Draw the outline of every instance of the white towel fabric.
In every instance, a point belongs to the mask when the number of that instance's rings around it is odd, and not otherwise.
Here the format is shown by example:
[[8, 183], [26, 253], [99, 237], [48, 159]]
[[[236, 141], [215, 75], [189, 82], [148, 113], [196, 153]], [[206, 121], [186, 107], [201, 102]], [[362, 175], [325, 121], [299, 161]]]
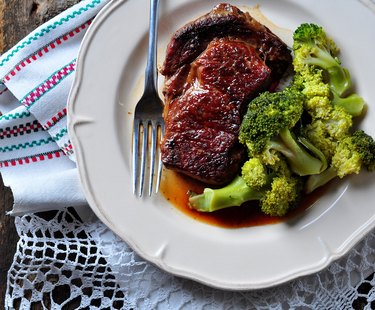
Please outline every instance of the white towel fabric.
[[74, 77], [77, 57], [81, 42], [94, 17], [109, 0], [84, 0], [36, 29], [0, 58], [0, 116], [0, 170], [5, 185], [11, 187], [14, 198], [14, 206], [10, 214], [14, 215], [87, 204], [80, 185], [78, 174], [74, 160], [74, 154], [67, 130], [67, 100]]

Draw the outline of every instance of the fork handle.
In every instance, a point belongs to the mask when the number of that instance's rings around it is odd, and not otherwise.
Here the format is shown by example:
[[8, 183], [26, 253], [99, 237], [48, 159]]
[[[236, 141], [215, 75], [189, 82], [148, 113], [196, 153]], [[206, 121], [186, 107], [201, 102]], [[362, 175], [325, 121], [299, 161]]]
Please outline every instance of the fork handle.
[[148, 52], [146, 69], [145, 76], [145, 91], [157, 91], [158, 86], [157, 85], [157, 79], [158, 75], [157, 70], [157, 40], [158, 18], [159, 4], [159, 0], [150, 0], [150, 8], [149, 29], [149, 33]]

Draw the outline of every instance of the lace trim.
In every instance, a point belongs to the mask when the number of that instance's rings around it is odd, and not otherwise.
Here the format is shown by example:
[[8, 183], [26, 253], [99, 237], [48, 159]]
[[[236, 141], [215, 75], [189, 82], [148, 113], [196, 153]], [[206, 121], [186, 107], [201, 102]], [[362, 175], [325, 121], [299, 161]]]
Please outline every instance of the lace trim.
[[[51, 219], [41, 215], [27, 215], [16, 218], [16, 225], [20, 238], [14, 260], [8, 274], [8, 286], [5, 305], [7, 309], [27, 309], [35, 307], [45, 309], [237, 309], [352, 309], [375, 309], [375, 280], [373, 275], [375, 258], [375, 232], [371, 233], [348, 254], [319, 273], [297, 279], [288, 283], [269, 289], [245, 292], [222, 291], [208, 287], [190, 280], [179, 278], [166, 273], [139, 257], [121, 240], [99, 221], [95, 219], [90, 222], [82, 223], [73, 208], [57, 212]], [[63, 297], [61, 291], [68, 292]]]

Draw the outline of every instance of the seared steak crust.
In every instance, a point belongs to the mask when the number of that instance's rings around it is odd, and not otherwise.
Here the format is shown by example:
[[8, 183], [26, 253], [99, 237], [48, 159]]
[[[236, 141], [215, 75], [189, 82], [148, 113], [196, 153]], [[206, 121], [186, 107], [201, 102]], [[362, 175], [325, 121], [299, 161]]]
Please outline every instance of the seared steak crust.
[[222, 3], [215, 7], [212, 11], [205, 15], [186, 25], [175, 32], [167, 48], [166, 57], [161, 72], [164, 76], [172, 76], [179, 69], [185, 65], [189, 65], [197, 56], [203, 52], [211, 41], [215, 38], [232, 37], [241, 39], [256, 49], [260, 58], [264, 60], [268, 67], [272, 69], [272, 74], [275, 79], [279, 79], [291, 62], [291, 55], [285, 43], [283, 42], [266, 27], [250, 16], [248, 12], [243, 12], [236, 7], [226, 3]]
[[167, 55], [161, 73], [165, 75], [164, 95], [165, 99], [165, 135], [161, 145], [162, 161], [167, 168], [176, 170], [209, 184], [222, 185], [230, 181], [238, 172], [246, 155], [245, 150], [238, 142], [238, 134], [243, 113], [249, 100], [265, 89], [286, 70], [291, 61], [290, 53], [285, 44], [266, 28], [253, 19], [247, 14], [228, 4], [221, 4], [204, 16], [178, 30], [172, 38], [167, 50]]

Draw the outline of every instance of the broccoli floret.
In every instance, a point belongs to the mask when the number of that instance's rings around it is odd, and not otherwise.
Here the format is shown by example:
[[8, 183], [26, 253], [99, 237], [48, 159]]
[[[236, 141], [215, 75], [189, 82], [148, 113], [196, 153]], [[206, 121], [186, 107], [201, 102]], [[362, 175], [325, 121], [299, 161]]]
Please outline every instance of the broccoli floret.
[[341, 67], [341, 63], [337, 57], [339, 50], [333, 40], [327, 36], [323, 28], [314, 24], [303, 23], [295, 31], [293, 35], [294, 42], [293, 47], [295, 54], [294, 63], [294, 67], [298, 69], [299, 66], [310, 65], [316, 66], [323, 69], [328, 75], [328, 81], [331, 88], [332, 89], [341, 96], [345, 95], [351, 88], [351, 83], [350, 76], [347, 69]]
[[[305, 108], [311, 119], [300, 127], [300, 134], [307, 138], [310, 143], [324, 154], [328, 168], [318, 174], [310, 175], [307, 179], [304, 191], [309, 192], [337, 177], [343, 177], [349, 174], [358, 173], [363, 165], [371, 170], [374, 165], [373, 139], [360, 130], [352, 135], [353, 117], [361, 115], [364, 109], [365, 102], [359, 95], [353, 92], [350, 75], [347, 69], [342, 67], [338, 57], [339, 51], [334, 41], [327, 36], [323, 28], [314, 24], [303, 24], [294, 31], [294, 42], [293, 46], [294, 56], [293, 64], [295, 72], [294, 82], [306, 97]], [[363, 151], [359, 151], [359, 145], [363, 146]], [[369, 158], [366, 164], [364, 158]]]
[[322, 120], [318, 119], [312, 122], [304, 127], [301, 131], [311, 142], [315, 146], [324, 154], [329, 163], [335, 152], [337, 141], [330, 136], [325, 123]]
[[321, 120], [326, 128], [328, 134], [334, 139], [339, 140], [344, 137], [348, 134], [353, 124], [352, 117], [349, 113], [347, 113], [345, 109], [339, 106], [334, 106], [330, 111], [330, 112], [326, 117]]
[[247, 161], [246, 161], [242, 167], [242, 176], [244, 180], [249, 187], [258, 188], [260, 188], [266, 186], [270, 181], [269, 175], [267, 172], [267, 168], [259, 158], [251, 158]]
[[[202, 212], [211, 212], [225, 208], [239, 206], [248, 201], [255, 200], [259, 201], [260, 208], [266, 214], [273, 216], [282, 216], [286, 214], [289, 209], [295, 206], [300, 196], [301, 187], [302, 183], [300, 178], [291, 174], [286, 163], [281, 160], [274, 166], [270, 167], [264, 166], [261, 161], [250, 159], [244, 166], [242, 170], [242, 176], [237, 176], [231, 183], [224, 187], [219, 189], [205, 188], [202, 194], [196, 194], [192, 193], [189, 199], [189, 203], [192, 208]], [[264, 182], [258, 183], [254, 174], [262, 179]], [[249, 187], [249, 182], [255, 185]]]
[[266, 164], [272, 165], [279, 161], [280, 156], [284, 156], [287, 160], [292, 170], [300, 176], [320, 173], [324, 165], [321, 160], [310, 154], [302, 145], [291, 131], [299, 121], [303, 112], [304, 102], [305, 97], [301, 92], [298, 87], [293, 85], [279, 92], [273, 93], [265, 92], [252, 100], [245, 115], [240, 128], [239, 141], [243, 144], [247, 146], [250, 158], [254, 157], [259, 158]]
[[298, 69], [294, 66], [296, 74], [293, 78], [293, 85], [303, 92], [307, 98], [312, 98], [317, 96], [324, 97], [330, 97], [331, 92], [330, 88], [328, 84], [324, 82], [323, 75], [323, 71], [320, 69], [313, 66], [309, 66], [305, 65]]
[[[335, 169], [337, 175], [341, 178], [349, 174], [358, 174], [363, 166], [370, 171], [375, 170], [375, 143], [372, 137], [368, 135], [362, 130], [358, 130], [351, 134], [347, 131], [343, 131], [341, 135], [336, 139], [326, 135], [317, 134], [318, 132], [315, 127], [315, 132], [312, 130], [307, 130], [310, 134], [310, 138], [312, 141], [317, 140], [316, 144], [321, 143], [320, 148], [324, 151], [329, 152], [331, 163], [331, 167]], [[321, 126], [326, 129], [325, 125]], [[313, 123], [318, 125], [318, 122]]]
[[289, 87], [280, 92], [270, 93], [272, 92], [264, 92], [250, 102], [247, 112], [242, 120], [239, 136], [239, 141], [245, 145], [249, 145], [251, 150], [255, 153], [261, 153], [269, 142], [270, 139], [277, 135], [283, 128], [292, 128], [298, 121], [302, 115], [303, 109], [304, 96], [299, 91], [294, 88]]
[[260, 201], [260, 205], [262, 212], [271, 216], [284, 216], [295, 204], [299, 200], [301, 183], [298, 178], [289, 178], [285, 177], [275, 177], [271, 185], [271, 190], [266, 191], [264, 195]]
[[[319, 96], [329, 98], [332, 105], [338, 105], [344, 108], [353, 116], [357, 116], [362, 113], [364, 106], [364, 100], [357, 94], [352, 93], [352, 85], [349, 72], [346, 68], [342, 67], [338, 55], [339, 51], [334, 41], [326, 35], [326, 32], [319, 25], [305, 23], [300, 25], [295, 31], [293, 36], [294, 40], [293, 48], [294, 54], [293, 65], [298, 79], [303, 79], [298, 83], [304, 83], [304, 92], [307, 96], [312, 95], [311, 90], [315, 93], [311, 97]], [[327, 87], [330, 91], [330, 95], [326, 95]], [[325, 111], [319, 109], [317, 112]], [[309, 103], [306, 108], [309, 110]]]
[[[340, 104], [332, 104], [328, 92], [323, 91], [325, 84], [314, 71], [306, 71], [302, 72], [303, 76], [299, 74], [297, 79], [307, 81], [303, 83], [300, 83], [302, 90], [306, 95], [307, 99], [306, 98], [305, 108], [311, 116], [311, 121], [302, 128], [302, 134], [306, 137], [325, 155], [328, 162], [329, 162], [333, 155], [337, 144], [337, 141], [348, 135], [353, 123], [353, 115], [347, 112], [347, 109]], [[310, 72], [313, 72], [312, 76], [314, 80], [308, 78]], [[348, 100], [341, 98], [338, 100]], [[354, 94], [349, 97], [355, 96]]]
[[362, 130], [357, 130], [351, 136], [350, 134], [338, 141], [335, 150], [335, 152], [332, 158], [332, 162], [330, 167], [320, 174], [311, 176], [307, 180], [305, 186], [305, 190], [308, 194], [319, 187], [324, 185], [334, 178], [338, 177], [342, 178], [351, 174], [358, 174], [363, 166], [365, 168], [369, 171], [375, 171], [375, 143], [374, 139]]
[[289, 167], [285, 160], [281, 159], [281, 158], [276, 162], [270, 165], [265, 163], [259, 158], [254, 157], [247, 160], [242, 167], [241, 174], [242, 177], [248, 186], [254, 188], [263, 188], [270, 185], [275, 177], [285, 176], [285, 177], [289, 178], [292, 176], [292, 172]]
[[369, 171], [371, 172], [375, 170], [375, 142], [372, 136], [369, 135], [362, 130], [358, 130], [353, 133], [352, 137], [352, 141], [355, 146], [356, 149], [359, 153], [360, 154], [363, 166]]
[[322, 76], [322, 70], [314, 68], [310, 66], [299, 72], [294, 76], [294, 83], [299, 85], [300, 91], [304, 94], [306, 98], [304, 104], [304, 109], [313, 117], [325, 117], [332, 107], [331, 100], [330, 101], [331, 92], [328, 84], [324, 83]]
[[362, 166], [366, 168], [367, 170], [372, 171], [375, 169], [375, 142], [373, 138], [367, 134], [362, 130], [357, 130], [352, 135], [347, 137], [343, 139], [339, 142], [334, 155], [332, 159], [332, 165], [337, 171], [338, 176], [342, 178], [346, 175], [355, 173], [357, 175], [360, 171]]

